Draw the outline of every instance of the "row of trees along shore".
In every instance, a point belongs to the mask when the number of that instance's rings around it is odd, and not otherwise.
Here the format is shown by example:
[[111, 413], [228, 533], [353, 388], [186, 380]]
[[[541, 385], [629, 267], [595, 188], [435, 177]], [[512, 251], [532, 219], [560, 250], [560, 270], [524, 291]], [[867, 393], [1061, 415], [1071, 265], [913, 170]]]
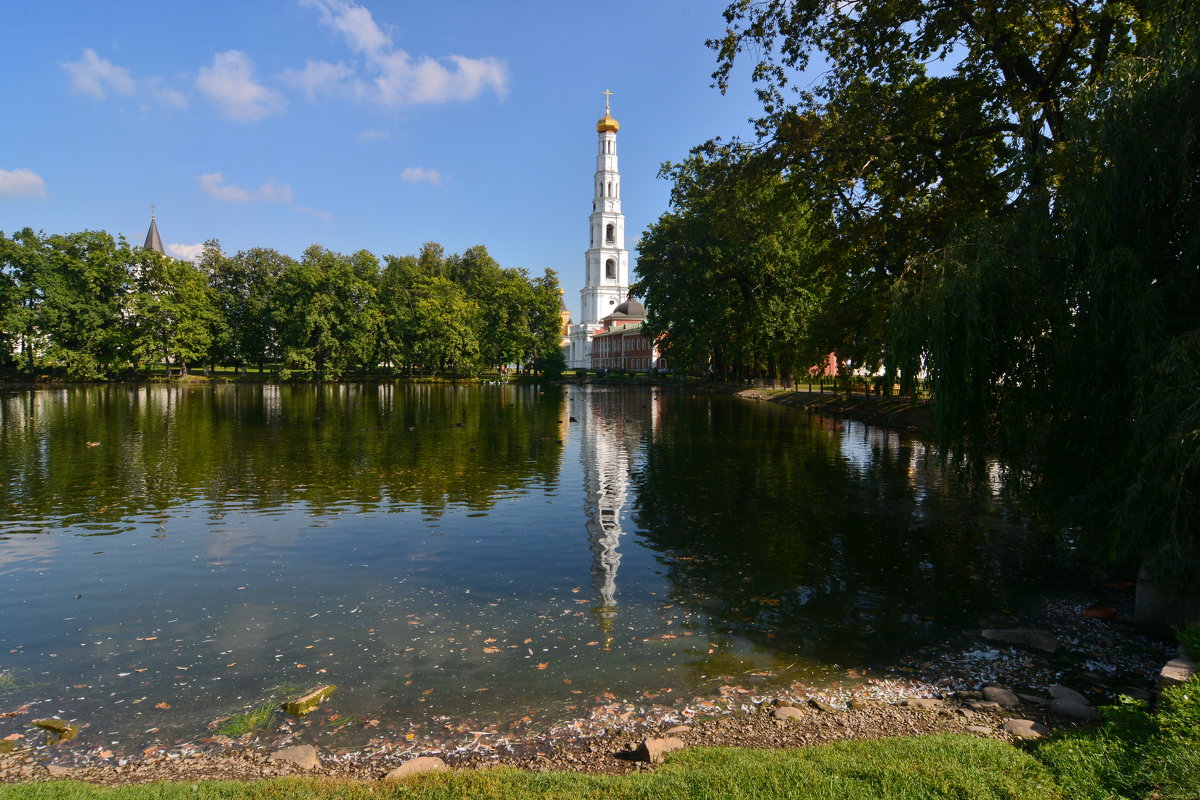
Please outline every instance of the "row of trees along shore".
[[1031, 507], [1097, 536], [1084, 544], [1132, 564], [1143, 558], [1161, 580], [1200, 589], [1200, 21], [1200, 4], [1190, 0], [883, 0], [867, 3], [818, 0], [737, 0], [725, 10], [726, 34], [709, 43], [717, 55], [716, 83], [724, 92], [735, 66], [750, 67], [762, 108], [754, 141], [709, 141], [661, 172], [673, 182], [671, 207], [641, 238], [637, 286], [673, 364], [705, 364], [729, 379], [788, 382], [835, 353], [844, 372], [864, 368], [909, 395], [919, 375], [932, 391], [938, 439], [946, 452], [982, 471], [986, 454], [1000, 454], [1009, 487], [1036, 501]]
[[348, 374], [381, 376], [425, 372], [468, 374], [509, 363], [561, 371], [559, 286], [553, 269], [535, 278], [520, 269], [502, 268], [481, 245], [448, 256], [438, 243], [425, 243], [418, 256], [385, 256], [382, 262], [364, 249], [347, 256], [313, 245], [298, 261], [272, 249], [254, 248], [226, 256], [216, 240], [207, 242], [196, 264], [134, 247], [106, 233], [91, 231], [61, 235], [38, 234], [27, 228], [9, 237], [0, 232], [0, 372], [16, 376], [58, 375], [72, 380], [100, 380], [141, 375], [162, 362], [177, 367], [183, 376], [196, 367], [226, 366], [242, 372], [268, 365], [282, 378], [337, 379]]

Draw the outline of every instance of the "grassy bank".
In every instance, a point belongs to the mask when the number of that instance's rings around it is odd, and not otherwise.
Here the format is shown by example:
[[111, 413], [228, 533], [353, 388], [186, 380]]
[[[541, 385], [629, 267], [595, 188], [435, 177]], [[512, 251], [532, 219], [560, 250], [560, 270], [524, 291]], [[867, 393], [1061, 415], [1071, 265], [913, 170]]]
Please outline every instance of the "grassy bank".
[[725, 800], [869, 800], [1000, 800], [1065, 798], [1046, 769], [1032, 757], [1004, 742], [960, 736], [931, 736], [836, 744], [797, 750], [771, 751], [730, 748], [699, 748], [677, 754], [654, 772], [615, 776], [599, 776], [560, 772], [528, 772], [505, 768], [426, 774], [401, 782], [344, 782], [327, 780], [277, 779], [254, 782], [162, 783], [106, 788], [74, 782], [62, 782], [0, 787], [0, 799], [25, 800], [186, 800], [197, 798], [333, 800], [501, 798], [596, 800], [622, 799], [663, 800], [719, 797]]
[[0, 800], [189, 800], [193, 798], [236, 798], [248, 800], [351, 800], [479, 798], [661, 800], [716, 798], [723, 800], [1003, 800], [1196, 800], [1200, 795], [1200, 676], [1164, 690], [1154, 712], [1146, 704], [1127, 700], [1106, 710], [1103, 725], [1060, 733], [1023, 748], [1004, 741], [960, 735], [940, 735], [843, 742], [788, 750], [700, 747], [676, 753], [653, 772], [612, 775], [526, 771], [503, 767], [422, 774], [400, 782], [289, 778], [250, 781], [151, 783], [110, 788], [72, 781], [0, 786]]

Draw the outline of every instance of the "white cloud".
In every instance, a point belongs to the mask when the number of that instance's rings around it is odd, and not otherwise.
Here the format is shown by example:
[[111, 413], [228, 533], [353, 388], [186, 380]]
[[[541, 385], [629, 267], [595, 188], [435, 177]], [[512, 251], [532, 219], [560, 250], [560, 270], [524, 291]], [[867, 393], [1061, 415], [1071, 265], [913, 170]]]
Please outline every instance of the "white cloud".
[[390, 138], [390, 134], [388, 131], [379, 129], [368, 129], [359, 133], [357, 138], [362, 141], [375, 141], [386, 140]]
[[61, 62], [60, 66], [68, 72], [71, 78], [71, 86], [74, 91], [100, 99], [105, 99], [109, 91], [124, 95], [132, 95], [136, 89], [136, 82], [127, 68], [118, 66], [98, 56], [92, 48], [84, 49], [83, 57], [79, 62]]
[[252, 63], [244, 53], [235, 50], [214, 54], [211, 66], [201, 68], [196, 78], [196, 86], [230, 119], [243, 122], [256, 122], [282, 109], [285, 103], [281, 96], [254, 80]]
[[411, 166], [404, 169], [401, 174], [402, 180], [413, 183], [426, 182], [439, 186], [443, 186], [443, 177], [437, 170], [421, 167]]
[[194, 263], [198, 262], [204, 250], [205, 245], [203, 243], [191, 244], [175, 243], [166, 245], [166, 249], [169, 254], [178, 259], [190, 261]]
[[290, 184], [283, 184], [272, 178], [258, 188], [254, 198], [267, 202], [278, 203], [291, 203], [293, 199], [293, 192]]
[[170, 87], [163, 78], [155, 76], [139, 79], [134, 77], [129, 68], [118, 66], [99, 56], [94, 49], [84, 49], [83, 57], [78, 61], [60, 63], [61, 67], [69, 73], [72, 90], [102, 100], [112, 94], [131, 96], [137, 94], [170, 108], [181, 109], [187, 107], [187, 98], [183, 93]]
[[272, 203], [291, 203], [293, 199], [293, 191], [290, 184], [284, 184], [273, 178], [268, 180], [252, 192], [234, 184], [226, 183], [220, 171], [200, 176], [196, 179], [207, 194], [217, 200], [232, 203], [245, 203], [254, 200]]
[[332, 221], [333, 217], [330, 213], [323, 211], [319, 211], [309, 207], [300, 205], [293, 205], [289, 207], [295, 211], [310, 215], [327, 222]]
[[321, 96], [328, 96], [340, 94], [360, 94], [363, 88], [354, 77], [354, 69], [340, 62], [336, 64], [324, 61], [315, 61], [310, 59], [303, 70], [288, 69], [281, 74], [282, 80], [305, 94], [311, 102]]
[[152, 77], [143, 81], [147, 93], [162, 105], [181, 110], [187, 106], [186, 96], [180, 91], [170, 88], [162, 78]]
[[251, 193], [235, 185], [229, 184], [223, 184], [224, 180], [221, 171], [200, 176], [197, 179], [201, 186], [211, 197], [225, 202], [240, 203], [249, 202], [252, 198]]
[[373, 54], [390, 49], [392, 45], [391, 37], [376, 24], [370, 11], [366, 8], [344, 0], [301, 0], [301, 5], [317, 9], [321, 16], [321, 22], [343, 35], [353, 50], [364, 53]]
[[[401, 105], [471, 100], [488, 90], [503, 98], [508, 92], [507, 68], [503, 62], [493, 57], [476, 58], [454, 55], [438, 59], [426, 56], [415, 60], [405, 51], [394, 47], [392, 39], [374, 20], [369, 10], [348, 0], [300, 0], [301, 4], [319, 10], [322, 24], [341, 34], [353, 51], [364, 56], [367, 70], [372, 76], [370, 85], [357, 78], [351, 83], [345, 75], [339, 78], [341, 85], [351, 87], [355, 96], [384, 105]], [[291, 71], [293, 81], [310, 71], [315, 63], [310, 61], [304, 71]], [[329, 70], [322, 67], [323, 73], [310, 76], [312, 80], [328, 77]]]
[[0, 197], [28, 198], [41, 198], [46, 196], [45, 182], [43, 178], [31, 170], [22, 168], [11, 170], [0, 169]]

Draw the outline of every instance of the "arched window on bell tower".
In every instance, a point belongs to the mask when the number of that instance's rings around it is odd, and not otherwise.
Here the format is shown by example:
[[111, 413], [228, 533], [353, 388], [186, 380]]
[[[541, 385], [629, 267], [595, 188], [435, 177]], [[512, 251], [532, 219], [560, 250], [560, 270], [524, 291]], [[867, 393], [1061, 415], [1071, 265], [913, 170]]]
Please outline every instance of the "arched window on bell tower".
[[615, 238], [615, 228], [614, 224], [610, 223], [606, 227], [606, 232], [605, 239], [606, 243], [610, 244], [614, 242]]
[[615, 280], [616, 278], [616, 265], [615, 260], [610, 258], [605, 261], [605, 275], [606, 279]]

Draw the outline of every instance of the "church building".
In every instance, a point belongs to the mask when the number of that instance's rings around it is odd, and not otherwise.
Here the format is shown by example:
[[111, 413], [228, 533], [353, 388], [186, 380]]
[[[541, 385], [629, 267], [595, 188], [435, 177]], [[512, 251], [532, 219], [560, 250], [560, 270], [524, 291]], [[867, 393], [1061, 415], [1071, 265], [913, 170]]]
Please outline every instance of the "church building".
[[619, 124], [612, 114], [607, 90], [605, 115], [597, 123], [598, 142], [592, 209], [589, 219], [589, 247], [585, 255], [585, 284], [581, 292], [581, 317], [578, 324], [570, 325], [567, 332], [566, 360], [568, 367], [574, 369], [647, 370], [665, 367], [665, 363], [658, 355], [654, 341], [640, 331], [646, 316], [644, 306], [629, 294], [630, 274], [629, 256], [624, 244], [624, 216], [621, 210], [621, 186], [616, 146]]

